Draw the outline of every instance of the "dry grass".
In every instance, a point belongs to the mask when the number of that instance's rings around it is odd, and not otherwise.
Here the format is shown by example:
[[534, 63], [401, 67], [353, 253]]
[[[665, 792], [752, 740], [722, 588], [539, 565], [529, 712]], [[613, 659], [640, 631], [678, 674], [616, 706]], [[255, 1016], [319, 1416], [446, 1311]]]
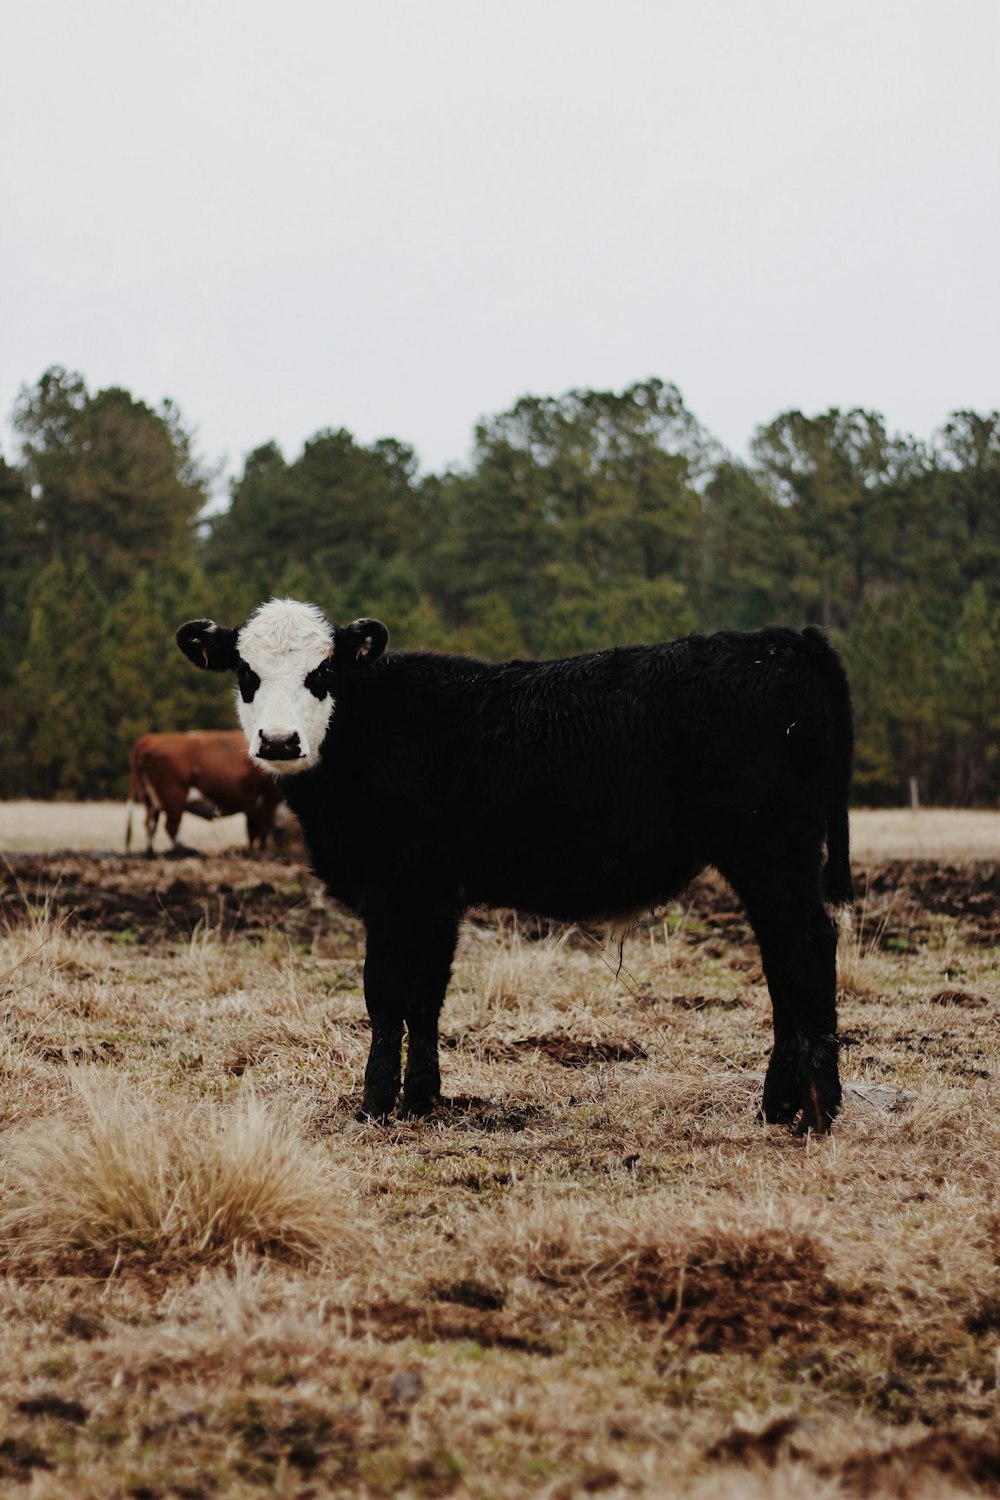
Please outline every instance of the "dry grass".
[[134, 1252], [169, 1263], [226, 1256], [238, 1248], [304, 1260], [356, 1256], [364, 1245], [353, 1215], [332, 1180], [328, 1161], [292, 1125], [261, 1106], [250, 1089], [223, 1108], [205, 1103], [196, 1108], [140, 1094], [121, 1077], [109, 1080], [92, 1067], [69, 1072], [80, 1118], [38, 1121], [8, 1140], [4, 1211], [0, 1215], [0, 1248], [10, 1261], [63, 1262], [67, 1254], [92, 1252], [116, 1261]]
[[[622, 962], [577, 936], [471, 923], [463, 931], [442, 1032], [447, 1104], [433, 1120], [374, 1127], [355, 1121], [367, 1044], [356, 932], [330, 912], [322, 943], [298, 928], [231, 929], [202, 898], [221, 866], [166, 861], [162, 888], [183, 884], [194, 925], [164, 918], [160, 933], [63, 921], [41, 885], [0, 941], [4, 1042], [0, 1057], [0, 1395], [7, 1415], [0, 1441], [0, 1491], [38, 1496], [470, 1496], [482, 1500], [673, 1495], [703, 1500], [890, 1495], [925, 1500], [1000, 1492], [1000, 1028], [1000, 980], [975, 918], [987, 897], [925, 912], [876, 884], [841, 969], [844, 1076], [911, 1101], [886, 1110], [871, 1092], [852, 1093], [830, 1139], [804, 1141], [753, 1118], [769, 1044], [769, 1006], [755, 951], [737, 921], [718, 922], [693, 897], [627, 941]], [[280, 884], [278, 867], [230, 861], [226, 884]], [[93, 875], [120, 890], [121, 872], [95, 860]], [[137, 860], [131, 879], [157, 875]]]

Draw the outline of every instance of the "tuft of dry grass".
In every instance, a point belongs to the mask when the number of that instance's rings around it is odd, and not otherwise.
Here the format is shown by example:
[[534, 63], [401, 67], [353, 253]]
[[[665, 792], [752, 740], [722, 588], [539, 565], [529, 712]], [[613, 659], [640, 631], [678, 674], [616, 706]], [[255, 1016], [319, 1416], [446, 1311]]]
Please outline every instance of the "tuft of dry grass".
[[321, 1153], [306, 1142], [289, 1121], [265, 1109], [248, 1089], [225, 1109], [205, 1104], [194, 1111], [137, 1093], [121, 1079], [109, 1081], [93, 1069], [73, 1069], [71, 1080], [79, 1117], [32, 1124], [10, 1139], [0, 1221], [0, 1242], [8, 1256], [38, 1261], [63, 1260], [74, 1252], [120, 1255], [136, 1252], [173, 1261], [224, 1255], [239, 1246], [282, 1257], [336, 1259], [356, 1254], [364, 1241], [355, 1216]]
[[879, 958], [892, 912], [891, 900], [873, 921], [868, 914], [868, 891], [866, 887], [859, 912], [841, 911], [838, 920], [837, 970], [838, 995], [865, 998], [874, 995], [880, 968]]

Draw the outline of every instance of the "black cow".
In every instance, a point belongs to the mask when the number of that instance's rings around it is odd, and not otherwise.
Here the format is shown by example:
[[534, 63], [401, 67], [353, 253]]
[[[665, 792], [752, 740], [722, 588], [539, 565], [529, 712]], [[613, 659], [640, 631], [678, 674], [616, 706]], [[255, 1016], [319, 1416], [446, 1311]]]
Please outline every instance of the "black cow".
[[362, 1111], [379, 1120], [390, 1114], [399, 1094], [403, 1029], [409, 1034], [401, 1108], [409, 1116], [430, 1112], [439, 1096], [438, 1024], [462, 914], [472, 904], [516, 907], [564, 920], [624, 919], [664, 904], [707, 865], [719, 870], [742, 898], [759, 943], [772, 1001], [775, 1039], [760, 1109], [763, 1118], [823, 1133], [840, 1105], [836, 1025], [836, 931], [826, 907], [851, 902], [847, 807], [853, 740], [849, 689], [841, 662], [820, 630], [773, 628], [605, 650], [558, 660], [490, 663], [456, 655], [390, 652], [385, 625], [368, 618], [336, 628], [313, 605], [271, 599], [236, 629], [197, 619], [180, 627], [177, 644], [197, 666], [237, 673], [239, 714], [252, 756], [279, 774], [286, 799], [301, 821], [312, 862], [331, 894], [358, 912], [366, 927], [365, 993], [372, 1029]]

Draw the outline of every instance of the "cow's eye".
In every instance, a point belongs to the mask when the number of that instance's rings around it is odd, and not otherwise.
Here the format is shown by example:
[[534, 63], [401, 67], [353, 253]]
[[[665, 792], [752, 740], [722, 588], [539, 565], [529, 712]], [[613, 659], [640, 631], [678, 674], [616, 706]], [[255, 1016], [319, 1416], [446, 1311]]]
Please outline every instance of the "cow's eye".
[[328, 661], [324, 661], [319, 666], [308, 673], [304, 682], [305, 687], [316, 697], [321, 701], [326, 697], [329, 691], [329, 685], [327, 675]]
[[240, 693], [244, 702], [249, 703], [253, 700], [255, 694], [260, 685], [260, 680], [257, 674], [241, 658], [237, 665], [237, 680]]

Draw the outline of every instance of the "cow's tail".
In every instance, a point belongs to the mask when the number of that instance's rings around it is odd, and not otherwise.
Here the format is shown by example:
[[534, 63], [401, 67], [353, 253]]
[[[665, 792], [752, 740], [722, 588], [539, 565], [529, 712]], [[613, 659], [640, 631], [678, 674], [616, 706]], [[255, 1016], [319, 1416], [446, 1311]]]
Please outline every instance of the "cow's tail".
[[833, 711], [833, 762], [827, 810], [827, 855], [823, 875], [823, 891], [825, 899], [831, 906], [848, 909], [853, 905], [854, 895], [850, 863], [849, 819], [849, 798], [853, 764], [854, 742], [853, 714], [849, 684], [841, 658], [822, 630], [811, 625], [802, 632], [809, 645], [812, 658], [827, 682]]

